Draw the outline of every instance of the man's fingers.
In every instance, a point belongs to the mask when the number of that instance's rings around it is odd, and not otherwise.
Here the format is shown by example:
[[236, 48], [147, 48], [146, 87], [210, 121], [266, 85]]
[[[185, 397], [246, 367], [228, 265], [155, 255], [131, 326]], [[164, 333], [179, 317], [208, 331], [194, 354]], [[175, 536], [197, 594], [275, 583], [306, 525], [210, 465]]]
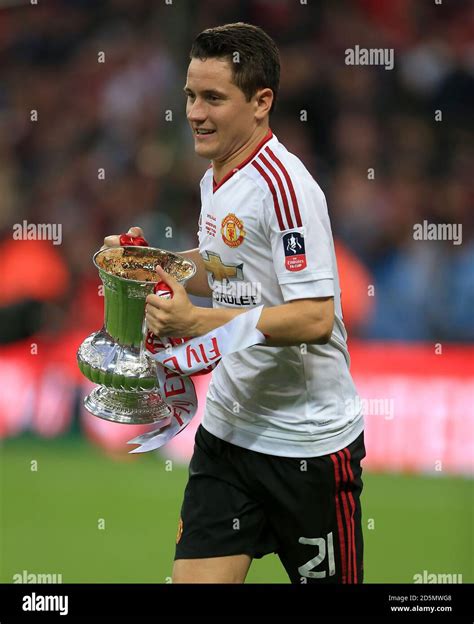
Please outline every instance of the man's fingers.
[[[104, 238], [104, 243], [102, 247], [101, 246], [101, 251], [108, 248], [113, 247], [120, 247], [120, 235], [109, 235]], [[144, 234], [142, 229], [137, 226], [132, 226], [127, 233], [128, 234], [135, 237], [140, 237], [144, 238]]]
[[153, 297], [157, 300], [159, 304], [166, 303], [161, 298], [154, 295], [149, 295], [147, 298], [147, 304], [150, 304], [145, 307], [145, 317], [147, 329], [151, 331], [154, 335], [159, 336], [165, 323], [166, 324], [162, 317], [161, 310], [153, 307], [153, 302], [148, 301], [149, 297]]
[[129, 234], [133, 236], [141, 237], [145, 238], [144, 235], [143, 231], [140, 227], [136, 226], [132, 226], [128, 231], [127, 234]]
[[161, 309], [168, 311], [172, 305], [171, 301], [169, 300], [154, 294], [149, 294], [146, 298], [146, 303], [156, 308]]
[[176, 290], [180, 285], [178, 281], [171, 275], [166, 272], [159, 264], [156, 268], [156, 271], [159, 276], [161, 281], [168, 285], [172, 290], [174, 294]]
[[104, 247], [116, 247], [120, 246], [120, 239], [119, 235], [111, 235], [104, 238]]

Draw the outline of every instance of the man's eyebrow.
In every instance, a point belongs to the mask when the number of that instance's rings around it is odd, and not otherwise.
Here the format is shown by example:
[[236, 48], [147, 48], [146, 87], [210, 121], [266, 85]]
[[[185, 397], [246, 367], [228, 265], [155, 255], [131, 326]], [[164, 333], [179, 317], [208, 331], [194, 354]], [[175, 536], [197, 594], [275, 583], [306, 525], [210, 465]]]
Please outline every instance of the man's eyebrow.
[[[202, 95], [207, 96], [212, 95], [222, 97], [226, 97], [226, 94], [220, 91], [213, 89], [207, 89], [202, 91]], [[183, 90], [186, 94], [189, 93], [193, 93], [193, 92], [189, 87], [185, 86]]]

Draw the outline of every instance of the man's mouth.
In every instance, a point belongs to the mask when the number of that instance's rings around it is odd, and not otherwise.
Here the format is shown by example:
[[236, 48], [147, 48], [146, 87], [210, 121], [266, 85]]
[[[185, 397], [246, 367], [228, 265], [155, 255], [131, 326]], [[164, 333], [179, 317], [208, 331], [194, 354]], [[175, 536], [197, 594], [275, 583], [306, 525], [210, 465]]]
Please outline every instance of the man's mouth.
[[208, 129], [202, 128], [195, 128], [194, 131], [195, 135], [199, 136], [203, 136], [215, 133], [215, 130]]

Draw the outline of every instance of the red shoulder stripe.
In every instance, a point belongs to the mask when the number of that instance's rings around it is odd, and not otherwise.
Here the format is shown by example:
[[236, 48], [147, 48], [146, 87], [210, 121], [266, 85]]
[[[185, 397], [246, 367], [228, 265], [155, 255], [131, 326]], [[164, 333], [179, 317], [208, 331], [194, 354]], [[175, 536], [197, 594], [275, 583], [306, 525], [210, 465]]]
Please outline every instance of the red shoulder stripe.
[[276, 191], [272, 181], [266, 172], [255, 159], [252, 164], [259, 172], [266, 181], [270, 189], [273, 199], [276, 214], [280, 229], [282, 231], [286, 229], [284, 226], [278, 202], [278, 199]]
[[285, 167], [269, 147], [266, 147], [265, 150], [272, 159], [277, 165], [283, 174], [287, 183], [290, 193], [292, 201], [297, 227], [302, 227], [302, 222], [297, 200], [293, 185], [290, 177]]
[[291, 215], [286, 192], [280, 175], [275, 168], [267, 158], [261, 153], [258, 157], [272, 173], [278, 185], [282, 199], [283, 199], [284, 208], [288, 226], [289, 230], [293, 228], [293, 221]]

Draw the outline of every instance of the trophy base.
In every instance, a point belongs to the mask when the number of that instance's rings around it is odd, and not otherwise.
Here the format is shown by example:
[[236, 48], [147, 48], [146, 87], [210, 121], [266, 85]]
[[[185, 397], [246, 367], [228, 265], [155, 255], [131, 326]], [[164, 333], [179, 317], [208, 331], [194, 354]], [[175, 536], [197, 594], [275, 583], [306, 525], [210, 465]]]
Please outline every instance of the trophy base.
[[84, 400], [84, 407], [93, 415], [109, 421], [125, 424], [153, 424], [161, 422], [164, 427], [171, 422], [171, 410], [158, 392], [130, 392], [99, 386], [92, 391]]

